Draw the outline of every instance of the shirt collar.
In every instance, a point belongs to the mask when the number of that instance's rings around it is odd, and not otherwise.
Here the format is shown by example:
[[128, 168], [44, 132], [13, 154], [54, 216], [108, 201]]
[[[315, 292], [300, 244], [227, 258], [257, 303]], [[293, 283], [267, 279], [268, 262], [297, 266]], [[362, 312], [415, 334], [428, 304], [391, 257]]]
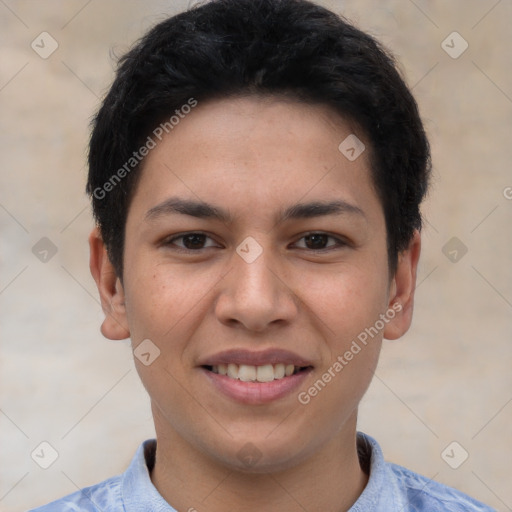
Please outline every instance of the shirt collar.
[[164, 499], [153, 484], [150, 477], [150, 468], [153, 469], [156, 450], [156, 439], [150, 439], [143, 442], [138, 448], [127, 471], [122, 475], [121, 489], [123, 504], [126, 512], [177, 512]]
[[348, 512], [366, 512], [376, 510], [391, 510], [390, 506], [394, 506], [392, 510], [405, 510], [406, 503], [402, 494], [399, 488], [397, 480], [391, 469], [384, 459], [382, 451], [377, 441], [370, 436], [361, 432], [357, 432], [357, 443], [358, 451], [362, 466], [364, 467], [364, 459], [369, 460], [369, 479], [365, 488], [354, 505], [350, 508]]
[[[400, 509], [405, 505], [404, 498], [398, 487], [398, 483], [385, 461], [380, 447], [376, 440], [364, 433], [357, 432], [357, 447], [362, 467], [368, 467], [370, 473], [368, 483], [359, 498], [349, 510], [349, 512], [366, 512], [380, 509], [378, 505], [384, 503], [388, 504], [392, 503]], [[164, 499], [153, 484], [150, 477], [150, 471], [154, 465], [156, 449], [156, 439], [148, 439], [139, 446], [126, 472], [122, 475], [121, 490], [123, 502], [126, 512], [144, 512], [148, 511], [165, 512], [177, 512]]]

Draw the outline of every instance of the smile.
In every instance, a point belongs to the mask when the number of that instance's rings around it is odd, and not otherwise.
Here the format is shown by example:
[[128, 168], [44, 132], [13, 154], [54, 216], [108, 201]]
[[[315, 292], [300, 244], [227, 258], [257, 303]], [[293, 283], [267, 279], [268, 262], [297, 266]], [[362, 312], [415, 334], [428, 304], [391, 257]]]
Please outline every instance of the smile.
[[206, 355], [197, 362], [198, 369], [211, 385], [211, 389], [229, 399], [242, 404], [251, 405], [260, 405], [293, 396], [303, 384], [314, 369], [314, 362], [309, 358], [305, 358], [296, 353], [278, 348], [256, 351], [243, 348], [235, 348], [210, 355]]
[[234, 380], [239, 380], [245, 382], [257, 382], [264, 383], [288, 377], [306, 369], [307, 368], [284, 363], [257, 365], [237, 364], [231, 363], [229, 364], [222, 364], [211, 366], [205, 366], [206, 369], [216, 374], [222, 375]]

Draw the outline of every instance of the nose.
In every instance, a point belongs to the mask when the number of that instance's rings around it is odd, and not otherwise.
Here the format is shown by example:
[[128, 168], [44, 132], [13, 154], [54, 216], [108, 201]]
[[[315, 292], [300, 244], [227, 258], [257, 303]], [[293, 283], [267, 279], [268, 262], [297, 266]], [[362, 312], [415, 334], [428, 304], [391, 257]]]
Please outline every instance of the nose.
[[237, 326], [242, 327], [249, 331], [258, 332], [266, 331], [272, 325], [291, 323], [298, 313], [298, 298], [284, 275], [284, 263], [279, 260], [279, 256], [274, 253], [271, 248], [265, 248], [261, 247], [262, 251], [256, 259], [246, 259], [238, 253], [233, 254], [231, 269], [221, 282], [221, 289], [215, 305], [215, 313], [220, 322], [232, 327]]

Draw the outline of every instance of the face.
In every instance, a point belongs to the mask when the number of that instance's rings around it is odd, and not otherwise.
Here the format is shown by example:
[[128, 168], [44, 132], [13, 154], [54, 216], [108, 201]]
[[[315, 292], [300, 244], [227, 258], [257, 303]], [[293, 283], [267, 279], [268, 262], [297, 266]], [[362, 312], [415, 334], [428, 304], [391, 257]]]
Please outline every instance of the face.
[[[248, 470], [247, 456], [259, 461], [251, 470], [285, 469], [311, 457], [337, 439], [354, 435], [357, 405], [368, 387], [376, 365], [383, 335], [394, 339], [408, 328], [419, 243], [415, 237], [414, 250], [402, 254], [396, 276], [389, 278], [384, 213], [371, 182], [368, 155], [369, 143], [358, 129], [326, 108], [272, 98], [251, 97], [201, 103], [149, 153], [129, 210], [126, 225], [123, 280], [101, 281], [109, 264], [98, 237], [91, 236], [91, 263], [107, 314], [102, 333], [111, 338], [131, 337], [136, 355], [139, 344], [144, 357], [134, 359], [140, 376], [151, 398], [157, 436], [179, 442], [210, 460], [229, 467]], [[351, 162], [337, 147], [348, 135], [355, 133], [368, 149]]]

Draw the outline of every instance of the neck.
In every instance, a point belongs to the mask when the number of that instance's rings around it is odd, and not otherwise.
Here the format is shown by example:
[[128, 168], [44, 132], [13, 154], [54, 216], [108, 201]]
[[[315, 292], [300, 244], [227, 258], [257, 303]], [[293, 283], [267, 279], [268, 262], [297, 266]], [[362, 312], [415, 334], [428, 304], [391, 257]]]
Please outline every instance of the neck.
[[155, 465], [151, 474], [151, 480], [163, 498], [177, 510], [204, 512], [222, 512], [229, 509], [247, 512], [283, 512], [302, 512], [306, 510], [323, 510], [337, 512], [347, 511], [359, 497], [367, 483], [368, 477], [361, 469], [357, 453], [355, 419], [355, 414], [343, 429], [315, 452], [312, 456], [298, 464], [283, 470], [260, 473], [248, 473], [219, 463], [193, 447], [174, 431], [164, 430], [161, 422], [155, 421], [157, 436], [157, 449]]

